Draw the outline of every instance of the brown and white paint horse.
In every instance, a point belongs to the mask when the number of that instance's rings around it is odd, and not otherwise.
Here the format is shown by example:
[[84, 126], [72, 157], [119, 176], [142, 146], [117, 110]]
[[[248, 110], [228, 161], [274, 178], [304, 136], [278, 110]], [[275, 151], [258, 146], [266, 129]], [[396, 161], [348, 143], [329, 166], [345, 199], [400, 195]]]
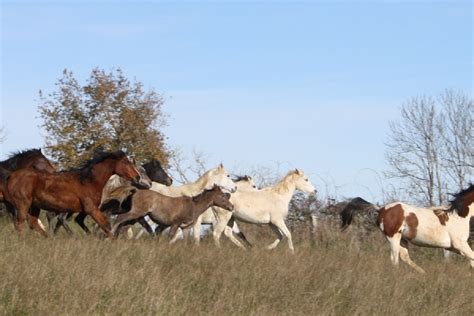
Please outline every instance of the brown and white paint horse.
[[437, 210], [417, 207], [399, 202], [392, 203], [384, 206], [378, 212], [377, 224], [390, 243], [391, 249], [391, 259], [393, 264], [397, 265], [400, 259], [415, 269], [419, 272], [424, 273], [424, 270], [411, 260], [408, 251], [408, 243], [425, 247], [429, 247], [440, 248], [461, 254], [469, 259], [472, 268], [474, 268], [474, 253], [468, 243], [470, 228], [470, 218], [474, 216], [474, 185], [471, 184], [470, 187], [455, 195], [449, 208], [445, 210], [441, 209]]

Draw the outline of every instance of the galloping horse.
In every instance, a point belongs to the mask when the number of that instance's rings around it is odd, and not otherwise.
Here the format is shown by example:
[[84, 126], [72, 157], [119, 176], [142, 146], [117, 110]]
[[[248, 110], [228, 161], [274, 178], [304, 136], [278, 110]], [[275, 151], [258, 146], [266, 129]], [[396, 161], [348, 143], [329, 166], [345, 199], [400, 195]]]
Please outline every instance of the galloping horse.
[[221, 163], [218, 167], [211, 169], [206, 172], [201, 176], [193, 183], [189, 183], [178, 186], [167, 186], [154, 182], [153, 182], [151, 190], [162, 194], [167, 196], [174, 197], [186, 196], [190, 197], [195, 196], [205, 190], [211, 189], [214, 185], [218, 185], [218, 186], [231, 192], [235, 192], [237, 188], [235, 183], [231, 180], [229, 175]]
[[307, 177], [302, 171], [297, 169], [290, 172], [274, 186], [255, 191], [238, 191], [231, 195], [230, 201], [234, 206], [234, 212], [227, 215], [225, 219], [223, 215], [223, 220], [218, 222], [214, 230], [215, 238], [218, 240], [225, 229], [229, 220], [233, 217], [237, 220], [254, 224], [268, 224], [278, 237], [272, 244], [268, 246], [268, 250], [276, 247], [284, 236], [288, 239], [289, 250], [294, 251], [291, 234], [286, 225], [285, 220], [288, 213], [289, 203], [295, 191], [298, 190], [308, 193], [316, 193], [316, 190]]
[[[474, 253], [468, 243], [470, 228], [470, 218], [474, 216], [474, 185], [471, 184], [468, 188], [455, 195], [448, 208], [422, 208], [410, 205], [400, 202], [391, 203], [382, 207], [378, 210], [377, 225], [390, 243], [391, 251], [391, 260], [394, 265], [398, 265], [400, 259], [405, 262], [419, 272], [424, 273], [424, 270], [412, 261], [408, 252], [408, 247], [409, 243], [424, 247], [440, 248], [461, 254], [469, 259], [471, 267], [474, 268]], [[348, 218], [352, 216], [351, 211], [344, 215]]]
[[133, 222], [147, 215], [158, 224], [160, 229], [170, 227], [170, 235], [171, 239], [170, 243], [175, 243], [177, 236], [177, 231], [180, 227], [185, 228], [191, 226], [200, 215], [207, 209], [212, 206], [218, 206], [232, 212], [233, 206], [229, 200], [231, 194], [222, 192], [219, 186], [214, 185], [212, 189], [206, 190], [194, 197], [171, 197], [149, 190], [139, 190], [134, 193], [132, 200], [132, 206], [130, 211], [118, 216], [113, 226], [113, 230], [116, 236], [119, 233], [121, 226], [128, 222]]
[[45, 174], [31, 169], [23, 169], [16, 171], [11, 174], [7, 184], [7, 199], [17, 210], [17, 219], [16, 228], [21, 234], [26, 216], [29, 210], [30, 227], [44, 235], [49, 235], [38, 224], [38, 217], [40, 213], [40, 208], [60, 213], [65, 212], [77, 213], [82, 212], [92, 216], [108, 237], [112, 237], [107, 220], [98, 208], [103, 188], [110, 177], [114, 174], [139, 183], [140, 177], [136, 168], [123, 151], [109, 153], [96, 153], [93, 158], [85, 162], [81, 168], [52, 174]]
[[[213, 235], [215, 244], [219, 246], [220, 244], [218, 236], [214, 233], [216, 227], [220, 221], [224, 220], [228, 224], [225, 228], [224, 233], [232, 242], [238, 246], [242, 244], [233, 236], [234, 231], [246, 245], [250, 247], [252, 246], [241, 231], [237, 223], [233, 220], [228, 221], [227, 219], [228, 211], [218, 207], [212, 207], [205, 211], [196, 221], [193, 226], [193, 236], [196, 244], [199, 244], [201, 235], [200, 232], [201, 224], [211, 224], [213, 228]], [[237, 187], [237, 191], [257, 191], [258, 189], [252, 177], [247, 175], [243, 176], [238, 176], [233, 180]]]
[[[42, 154], [41, 149], [30, 149], [14, 153], [6, 160], [0, 162], [0, 202], [4, 202], [4, 191], [6, 187], [6, 181], [11, 172], [21, 169], [26, 168], [33, 168], [38, 171], [48, 173], [50, 174], [55, 172], [56, 170], [49, 160]], [[10, 209], [8, 211], [14, 216], [14, 210]]]

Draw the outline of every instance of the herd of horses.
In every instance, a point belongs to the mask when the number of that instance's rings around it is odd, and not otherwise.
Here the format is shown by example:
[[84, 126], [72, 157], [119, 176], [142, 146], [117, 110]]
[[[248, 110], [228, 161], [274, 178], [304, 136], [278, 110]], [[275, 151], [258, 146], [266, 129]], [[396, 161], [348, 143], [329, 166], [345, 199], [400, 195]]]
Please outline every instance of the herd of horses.
[[[107, 237], [113, 239], [132, 225], [139, 223], [143, 228], [139, 234], [145, 232], [159, 236], [165, 229], [169, 229], [170, 243], [176, 242], [179, 229], [189, 232], [192, 227], [194, 241], [199, 244], [201, 224], [212, 224], [212, 235], [217, 246], [223, 232], [235, 245], [244, 249], [250, 245], [237, 223], [268, 224], [277, 237], [267, 248], [274, 249], [285, 236], [292, 253], [294, 249], [291, 233], [285, 223], [288, 214], [290, 201], [297, 190], [313, 195], [317, 191], [303, 171], [297, 169], [289, 171], [276, 185], [259, 189], [248, 175], [232, 179], [222, 164], [206, 172], [194, 182], [174, 187], [173, 181], [157, 160], [153, 159], [141, 165], [133, 163], [123, 151], [109, 152], [96, 152], [92, 158], [84, 162], [81, 167], [64, 171], [57, 171], [55, 167], [43, 154], [40, 149], [31, 149], [12, 154], [8, 159], [0, 162], [0, 202], [4, 203], [17, 231], [22, 235], [26, 219], [30, 228], [45, 236], [49, 235], [39, 218], [41, 210], [47, 211], [50, 233], [55, 233], [61, 227], [72, 233], [67, 220], [77, 213], [75, 220], [86, 233], [91, 233], [84, 220], [89, 215]], [[420, 208], [400, 202], [392, 203], [379, 208], [364, 200], [364, 207], [370, 205], [375, 211], [377, 225], [390, 244], [392, 262], [396, 265], [400, 259], [421, 273], [425, 271], [411, 260], [408, 251], [408, 244], [445, 249], [466, 256], [474, 269], [474, 253], [468, 243], [470, 218], [474, 216], [474, 184], [456, 194], [449, 206], [434, 208]], [[343, 230], [351, 224], [353, 215], [359, 204], [359, 200], [347, 205], [341, 213]]]

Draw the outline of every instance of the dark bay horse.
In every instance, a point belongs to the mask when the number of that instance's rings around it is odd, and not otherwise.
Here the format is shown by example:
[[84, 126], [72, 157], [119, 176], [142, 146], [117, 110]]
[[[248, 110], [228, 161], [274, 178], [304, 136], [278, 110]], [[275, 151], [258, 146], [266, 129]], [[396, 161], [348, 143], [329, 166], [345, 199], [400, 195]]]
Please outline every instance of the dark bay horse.
[[56, 170], [52, 163], [44, 156], [40, 149], [28, 149], [11, 154], [9, 158], [3, 161], [0, 161], [0, 202], [4, 202], [10, 215], [15, 216], [15, 210], [9, 203], [5, 201], [4, 196], [4, 192], [6, 188], [6, 183], [9, 176], [12, 172], [21, 169], [28, 168], [32, 168], [37, 171], [46, 173], [50, 174], [55, 172]]
[[107, 220], [98, 208], [101, 198], [102, 191], [109, 178], [114, 174], [139, 183], [140, 177], [136, 168], [123, 151], [96, 153], [93, 158], [85, 162], [80, 168], [53, 174], [47, 174], [41, 173], [31, 168], [18, 170], [11, 174], [7, 183], [7, 199], [17, 209], [17, 217], [16, 228], [22, 234], [24, 222], [28, 212], [30, 216], [30, 227], [44, 235], [49, 235], [38, 224], [38, 217], [41, 209], [60, 213], [65, 212], [76, 213], [83, 212], [91, 216], [108, 236], [112, 237]]

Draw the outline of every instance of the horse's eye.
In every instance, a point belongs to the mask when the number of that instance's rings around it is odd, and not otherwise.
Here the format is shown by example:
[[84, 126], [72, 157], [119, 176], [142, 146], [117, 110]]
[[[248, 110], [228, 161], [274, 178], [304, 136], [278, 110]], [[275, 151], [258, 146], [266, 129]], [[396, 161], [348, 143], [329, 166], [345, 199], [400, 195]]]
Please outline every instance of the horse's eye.
[[230, 175], [227, 175], [228, 178], [230, 178]]
[[306, 182], [309, 182], [309, 179], [305, 179]]

